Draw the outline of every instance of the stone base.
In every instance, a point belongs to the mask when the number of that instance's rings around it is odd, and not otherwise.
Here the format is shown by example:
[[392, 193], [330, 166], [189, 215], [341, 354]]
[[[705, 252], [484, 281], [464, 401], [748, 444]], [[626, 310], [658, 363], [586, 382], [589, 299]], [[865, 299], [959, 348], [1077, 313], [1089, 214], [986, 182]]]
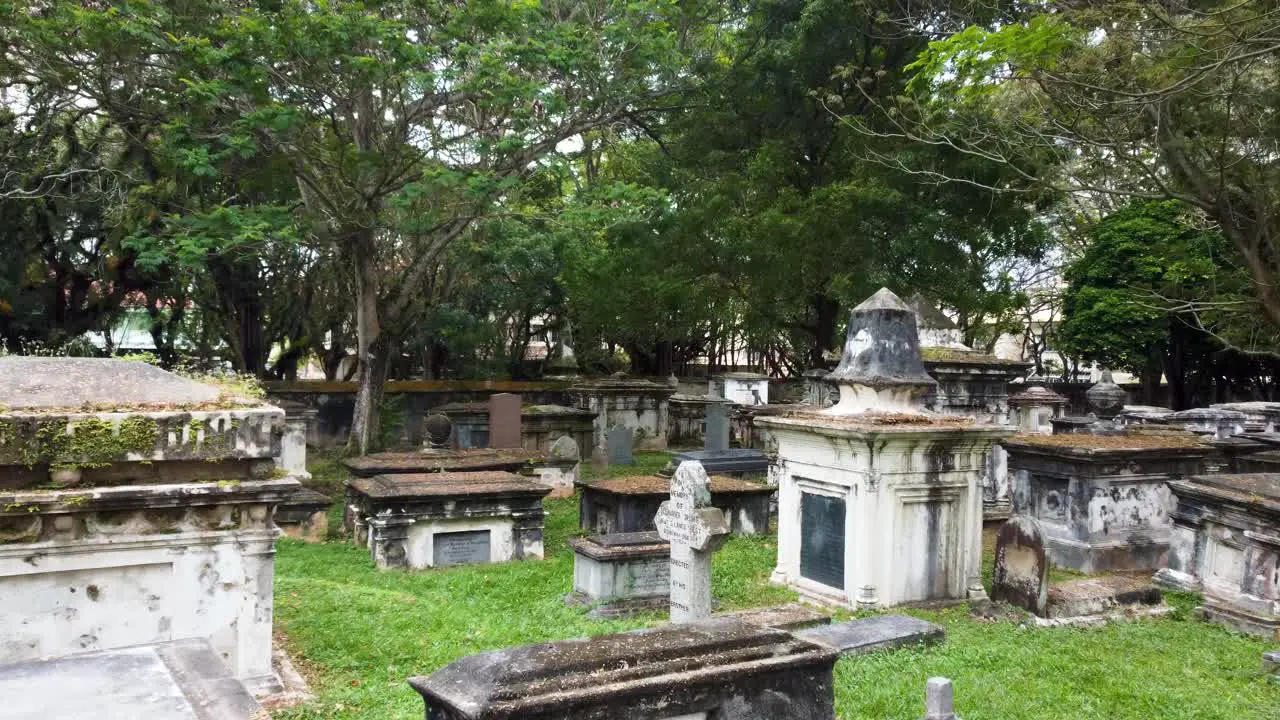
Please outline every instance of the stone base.
[[830, 615], [796, 603], [791, 603], [782, 606], [759, 608], [722, 614], [721, 617], [732, 617], [754, 625], [790, 631], [795, 631], [828, 625], [832, 622]]
[[661, 539], [656, 532], [599, 535], [586, 538], [572, 538], [569, 543], [574, 552], [574, 593], [586, 598], [589, 604], [613, 604], [635, 600], [644, 601], [659, 598], [664, 610], [670, 598], [670, 545]]
[[1164, 589], [1180, 592], [1201, 592], [1203, 585], [1199, 579], [1186, 573], [1167, 568], [1163, 568], [1156, 573], [1152, 579], [1153, 584]]
[[1012, 508], [1011, 503], [1008, 499], [995, 501], [984, 501], [983, 506], [983, 519], [984, 523], [1002, 522], [1009, 519], [1012, 514]]
[[1169, 542], [1122, 542], [1087, 544], [1050, 536], [1046, 538], [1046, 552], [1053, 565], [1089, 574], [1113, 571], [1146, 570], [1156, 570], [1166, 566], [1169, 548]]
[[1162, 605], [1163, 599], [1160, 590], [1148, 582], [1132, 577], [1115, 575], [1069, 581], [1053, 586], [1048, 590], [1048, 618], [1059, 618], [1101, 615], [1134, 607]]
[[1259, 636], [1274, 641], [1280, 641], [1280, 617], [1270, 616], [1261, 616], [1245, 612], [1225, 605], [1210, 598], [1206, 598], [1206, 604], [1196, 610], [1205, 620], [1229, 627], [1241, 632]]
[[600, 603], [584, 593], [574, 592], [565, 597], [565, 604], [570, 607], [591, 607], [586, 616], [591, 619], [602, 620], [625, 618], [636, 615], [654, 613], [668, 613], [670, 602], [669, 595], [641, 598], [636, 598]]

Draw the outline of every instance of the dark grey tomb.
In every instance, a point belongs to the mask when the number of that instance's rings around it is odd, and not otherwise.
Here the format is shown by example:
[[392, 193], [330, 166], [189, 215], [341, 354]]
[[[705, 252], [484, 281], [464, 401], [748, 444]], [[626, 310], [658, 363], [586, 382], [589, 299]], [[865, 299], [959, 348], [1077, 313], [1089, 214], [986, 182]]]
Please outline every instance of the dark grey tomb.
[[437, 533], [433, 536], [433, 567], [445, 567], [466, 564], [490, 563], [491, 556], [490, 541], [491, 531], [487, 530]]
[[840, 498], [801, 492], [801, 526], [800, 571], [801, 576], [830, 587], [844, 588], [846, 502]]

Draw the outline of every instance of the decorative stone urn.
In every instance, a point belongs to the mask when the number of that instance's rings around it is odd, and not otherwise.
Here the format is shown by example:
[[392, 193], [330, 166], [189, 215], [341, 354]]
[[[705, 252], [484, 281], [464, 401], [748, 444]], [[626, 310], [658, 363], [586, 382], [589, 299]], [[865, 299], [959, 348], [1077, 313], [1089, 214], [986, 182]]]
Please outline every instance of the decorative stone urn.
[[788, 415], [759, 417], [756, 422], [773, 432], [779, 446], [775, 476], [779, 479], [778, 562], [772, 579], [820, 602], [859, 608], [886, 607], [910, 602], [985, 597], [981, 582], [982, 479], [991, 447], [1013, 433], [1012, 428], [925, 412], [921, 401], [936, 385], [922, 366], [914, 313], [893, 293], [884, 288], [852, 311], [843, 360], [827, 379], [840, 385], [840, 401], [827, 411], [803, 410]]
[[1110, 420], [1115, 418], [1124, 410], [1127, 394], [1123, 389], [1114, 382], [1111, 370], [1104, 370], [1099, 382], [1090, 388], [1085, 394], [1095, 415], [1099, 418]]

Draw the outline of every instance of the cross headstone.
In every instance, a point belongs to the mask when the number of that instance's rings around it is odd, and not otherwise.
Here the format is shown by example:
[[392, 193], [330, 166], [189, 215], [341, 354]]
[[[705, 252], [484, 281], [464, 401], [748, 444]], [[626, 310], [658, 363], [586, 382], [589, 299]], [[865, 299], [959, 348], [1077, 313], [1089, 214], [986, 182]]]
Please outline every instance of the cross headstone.
[[722, 511], [710, 506], [711, 499], [709, 479], [703, 466], [695, 461], [685, 461], [680, 464], [671, 480], [671, 497], [661, 505], [655, 517], [655, 525], [660, 536], [671, 544], [670, 576], [671, 582], [670, 619], [672, 623], [689, 623], [710, 617], [712, 610], [711, 579], [711, 555], [722, 546], [729, 533], [730, 526]]
[[521, 399], [518, 394], [500, 393], [489, 396], [489, 447], [503, 449], [522, 447], [521, 416]]
[[721, 451], [729, 449], [730, 441], [730, 427], [728, 417], [728, 407], [723, 403], [711, 403], [706, 406], [704, 445], [704, 450], [711, 451]]
[[1048, 564], [1043, 533], [1037, 521], [1027, 516], [1015, 516], [1001, 526], [997, 536], [995, 565], [991, 597], [992, 601], [1004, 601], [1042, 617], [1047, 617]]
[[620, 425], [612, 428], [608, 431], [607, 439], [608, 459], [610, 465], [630, 465], [634, 463], [633, 453], [634, 437], [634, 429]]

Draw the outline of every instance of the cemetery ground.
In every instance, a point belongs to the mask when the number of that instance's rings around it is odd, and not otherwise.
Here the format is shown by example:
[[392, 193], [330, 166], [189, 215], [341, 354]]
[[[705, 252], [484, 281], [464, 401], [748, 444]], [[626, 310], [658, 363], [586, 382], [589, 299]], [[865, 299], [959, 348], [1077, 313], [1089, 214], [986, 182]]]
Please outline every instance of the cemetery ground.
[[[1276, 720], [1280, 715], [1280, 687], [1260, 673], [1260, 656], [1269, 644], [1194, 618], [1195, 596], [1167, 595], [1175, 613], [1165, 618], [1082, 628], [1028, 629], [1015, 620], [988, 621], [971, 617], [966, 608], [906, 612], [944, 625], [949, 636], [943, 645], [845, 658], [836, 667], [837, 714], [844, 720], [917, 720], [923, 713], [923, 687], [928, 676], [946, 676], [955, 680], [957, 713], [968, 720], [1115, 720], [1147, 718], [1213, 720]], [[577, 499], [547, 500], [546, 560], [412, 572], [375, 570], [365, 549], [337, 539], [318, 545], [282, 538], [277, 559], [276, 625], [317, 697], [312, 703], [274, 713], [276, 720], [312, 720], [322, 718], [421, 718], [423, 701], [404, 681], [409, 675], [425, 675], [464, 656], [509, 646], [628, 630], [663, 622], [658, 614], [607, 621], [588, 620], [583, 609], [566, 607], [562, 598], [572, 589], [573, 557], [566, 540], [578, 532]], [[795, 599], [793, 593], [767, 583], [777, 555], [774, 536], [733, 537], [714, 559], [713, 586], [721, 610], [775, 605]], [[341, 467], [331, 460], [315, 458], [313, 487], [341, 498]], [[611, 476], [654, 473], [667, 462], [665, 453], [637, 453], [635, 466], [609, 468]], [[332, 528], [341, 527], [336, 502]]]

